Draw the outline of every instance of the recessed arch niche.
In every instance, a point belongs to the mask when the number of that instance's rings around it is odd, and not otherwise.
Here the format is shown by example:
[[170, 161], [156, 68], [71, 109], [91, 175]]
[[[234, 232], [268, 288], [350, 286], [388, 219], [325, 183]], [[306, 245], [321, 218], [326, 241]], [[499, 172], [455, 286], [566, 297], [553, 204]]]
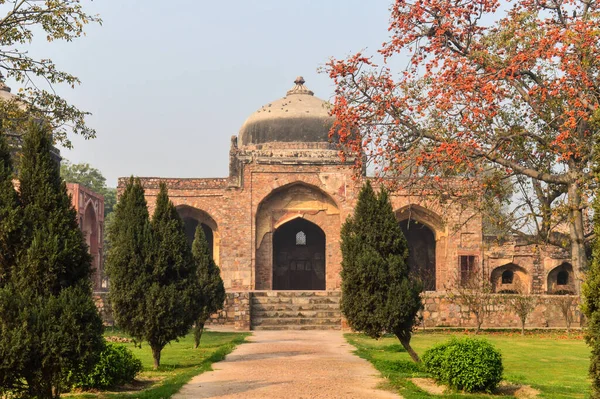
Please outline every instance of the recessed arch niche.
[[526, 294], [530, 293], [530, 285], [531, 285], [529, 276], [526, 270], [522, 267], [514, 263], [508, 263], [492, 270], [491, 276], [491, 280], [493, 291], [497, 293], [501, 293], [514, 294], [519, 293]]
[[[254, 285], [256, 290], [319, 289], [337, 289], [340, 285], [339, 277], [341, 258], [338, 240], [331, 237], [339, 237], [340, 229], [340, 212], [334, 199], [318, 187], [301, 182], [295, 182], [273, 190], [257, 206], [255, 222], [255, 262]], [[305, 238], [306, 246], [301, 245]], [[319, 280], [322, 273], [323, 280]]]
[[396, 217], [406, 238], [409, 251], [408, 263], [412, 273], [414, 273], [423, 281], [425, 291], [435, 291], [443, 283], [438, 265], [440, 261], [442, 252], [442, 248], [445, 244], [446, 238], [444, 224], [440, 216], [434, 212], [421, 206], [412, 204], [396, 211]]
[[92, 257], [92, 267], [93, 273], [92, 277], [94, 290], [101, 290], [102, 272], [100, 263], [99, 248], [99, 244], [100, 234], [98, 221], [95, 208], [92, 201], [89, 201], [85, 208], [82, 221], [82, 230], [84, 234], [86, 242], [89, 248], [89, 252]]
[[211, 251], [211, 255], [216, 264], [219, 265], [219, 260], [220, 236], [217, 223], [215, 221], [207, 212], [200, 209], [185, 205], [176, 207], [178, 213], [183, 220], [186, 236], [190, 245], [193, 241], [196, 229], [199, 225], [202, 228]]
[[553, 269], [548, 273], [547, 282], [547, 294], [576, 294], [573, 266], [568, 262], [564, 262]]

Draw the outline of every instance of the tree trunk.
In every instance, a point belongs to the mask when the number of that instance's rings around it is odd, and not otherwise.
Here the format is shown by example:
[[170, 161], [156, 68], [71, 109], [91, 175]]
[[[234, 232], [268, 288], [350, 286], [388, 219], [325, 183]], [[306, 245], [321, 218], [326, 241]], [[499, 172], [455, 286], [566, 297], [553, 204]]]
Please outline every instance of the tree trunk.
[[154, 367], [153, 367], [155, 370], [159, 368], [160, 364], [160, 362], [161, 352], [162, 348], [157, 346], [151, 346], [154, 363]]
[[397, 338], [398, 338], [402, 345], [415, 363], [421, 363], [421, 360], [417, 353], [414, 351], [410, 344], [411, 335], [409, 331], [409, 333], [400, 332], [396, 332], [395, 334]]
[[526, 321], [527, 320], [523, 319], [521, 321], [522, 326], [521, 331], [521, 335], [524, 336], [525, 336], [525, 327]]
[[198, 348], [200, 342], [204, 327], [205, 322], [197, 322], [194, 328], [194, 334], [195, 348]]
[[573, 269], [575, 276], [575, 282], [578, 293], [582, 277], [582, 275], [587, 269], [587, 261], [585, 241], [584, 219], [582, 209], [582, 200], [580, 190], [574, 178], [574, 182], [569, 185], [568, 190], [569, 220], [569, 224], [571, 243], [571, 258]]

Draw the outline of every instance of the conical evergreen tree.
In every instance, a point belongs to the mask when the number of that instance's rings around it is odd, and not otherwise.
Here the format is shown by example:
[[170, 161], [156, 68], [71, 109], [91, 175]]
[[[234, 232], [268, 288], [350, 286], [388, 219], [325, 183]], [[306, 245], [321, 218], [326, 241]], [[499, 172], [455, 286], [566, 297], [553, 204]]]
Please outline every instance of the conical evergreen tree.
[[196, 229], [194, 240], [192, 246], [192, 253], [197, 269], [197, 274], [201, 292], [199, 303], [201, 307], [201, 313], [195, 323], [194, 332], [195, 348], [198, 348], [204, 328], [206, 320], [214, 313], [223, 308], [225, 297], [224, 283], [220, 275], [220, 271], [210, 254], [210, 250], [202, 227], [199, 225]]
[[590, 394], [590, 398], [595, 399], [600, 399], [600, 200], [597, 195], [593, 203], [594, 217], [594, 237], [592, 259], [582, 290], [584, 298], [583, 305], [583, 310], [587, 318], [588, 323], [585, 332], [585, 338], [587, 343], [591, 348], [592, 353], [590, 360], [589, 373], [592, 383], [592, 388]]
[[147, 306], [146, 313], [146, 339], [152, 348], [155, 369], [160, 365], [160, 354], [166, 344], [188, 333], [190, 328], [198, 316], [200, 309], [197, 305], [197, 300], [199, 293], [199, 286], [196, 277], [196, 268], [185, 233], [183, 222], [179, 216], [174, 205], [169, 199], [166, 185], [161, 183], [151, 224], [155, 240], [154, 265], [151, 282], [146, 297]]
[[116, 324], [140, 343], [145, 337], [146, 309], [146, 302], [145, 297], [152, 277], [153, 260], [152, 256], [153, 246], [153, 240], [147, 205], [144, 194], [144, 190], [139, 180], [132, 177], [127, 184], [114, 211], [114, 220], [107, 232], [110, 245], [105, 264], [105, 269], [110, 282], [109, 296]]
[[395, 334], [414, 361], [419, 362], [419, 358], [410, 345], [411, 334], [418, 312], [422, 307], [420, 296], [422, 285], [419, 281], [411, 279], [410, 271], [406, 261], [408, 254], [407, 244], [392, 208], [387, 192], [383, 189], [377, 196], [373, 190], [371, 185], [368, 181], [360, 192], [353, 216], [349, 217], [342, 227], [341, 235], [342, 263], [342, 294], [341, 309], [350, 326], [357, 331], [361, 331], [371, 337], [377, 338], [387, 331]]
[[13, 268], [20, 240], [21, 212], [18, 195], [13, 184], [14, 175], [9, 147], [5, 137], [0, 127], [0, 288], [10, 279], [10, 270]]
[[196, 269], [185, 234], [183, 223], [168, 196], [166, 185], [161, 184], [152, 221], [150, 221], [143, 189], [139, 180], [131, 178], [115, 210], [115, 219], [109, 231], [110, 250], [107, 259], [106, 270], [111, 282], [110, 296], [116, 323], [139, 342], [147, 341], [152, 349], [155, 369], [159, 367], [161, 351], [167, 343], [185, 335], [189, 330], [199, 314], [200, 308], [197, 304], [199, 293], [199, 288], [196, 277]]
[[91, 367], [104, 346], [101, 320], [91, 296], [91, 259], [64, 184], [59, 177], [59, 166], [51, 157], [51, 136], [47, 127], [32, 121], [24, 138], [20, 182], [23, 230], [18, 245], [19, 250], [9, 279], [0, 292], [0, 381], [2, 391], [26, 391], [25, 396], [33, 398], [54, 398], [59, 396], [69, 373], [80, 373]]

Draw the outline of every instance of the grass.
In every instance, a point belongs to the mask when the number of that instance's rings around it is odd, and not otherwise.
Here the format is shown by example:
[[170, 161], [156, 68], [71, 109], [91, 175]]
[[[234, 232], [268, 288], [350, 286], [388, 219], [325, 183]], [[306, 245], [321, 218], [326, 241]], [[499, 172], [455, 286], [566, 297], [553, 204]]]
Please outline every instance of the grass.
[[[503, 333], [482, 334], [478, 336], [488, 340], [499, 349], [503, 356], [504, 372], [504, 379], [512, 383], [528, 385], [540, 391], [540, 398], [562, 399], [569, 398], [588, 398], [589, 382], [587, 378], [590, 351], [581, 337], [575, 336], [568, 337], [557, 333], [529, 334], [523, 337], [517, 334]], [[356, 354], [370, 361], [387, 379], [385, 388], [399, 392], [407, 399], [436, 398], [467, 398], [471, 399], [490, 398], [490, 395], [452, 393], [439, 396], [431, 395], [418, 389], [409, 379], [413, 377], [428, 377], [427, 373], [412, 361], [396, 338], [390, 337], [374, 340], [360, 334], [346, 334], [346, 340], [357, 348]], [[452, 336], [446, 332], [416, 333], [411, 342], [414, 349], [421, 355], [434, 344], [448, 340]], [[462, 336], [466, 334], [457, 332], [452, 335]]]
[[[157, 370], [153, 370], [153, 361], [150, 347], [146, 344], [142, 344], [142, 348], [137, 348], [131, 343], [123, 344], [133, 351], [134, 355], [142, 361], [144, 369], [137, 378], [145, 383], [137, 384], [132, 387], [124, 387], [124, 390], [138, 390], [134, 392], [105, 392], [76, 394], [70, 396], [78, 399], [83, 398], [104, 398], [108, 399], [129, 398], [150, 399], [169, 398], [193, 377], [206, 371], [212, 370], [212, 363], [220, 361], [248, 336], [248, 333], [226, 333], [205, 331], [198, 349], [193, 349], [193, 334], [189, 334], [178, 342], [173, 342], [164, 348], [161, 355], [161, 367]], [[106, 331], [105, 336], [124, 336], [117, 331]]]

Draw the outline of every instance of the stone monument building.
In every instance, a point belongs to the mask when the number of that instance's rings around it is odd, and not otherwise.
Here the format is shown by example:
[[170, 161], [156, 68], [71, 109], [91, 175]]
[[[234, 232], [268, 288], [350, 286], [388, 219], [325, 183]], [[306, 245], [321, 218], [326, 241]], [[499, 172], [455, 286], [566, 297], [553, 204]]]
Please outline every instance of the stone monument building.
[[[285, 96], [261, 107], [247, 119], [236, 136], [232, 136], [229, 157], [229, 176], [222, 178], [141, 178], [149, 208], [153, 212], [160, 181], [167, 184], [170, 197], [184, 220], [188, 237], [192, 240], [196, 226], [200, 225], [205, 232], [228, 293], [225, 309], [213, 318], [213, 322], [235, 325], [238, 329], [341, 328], [342, 320], [339, 310], [341, 257], [340, 230], [345, 219], [352, 214], [358, 195], [366, 176], [356, 179], [352, 160], [343, 161], [339, 158], [337, 143], [328, 136], [334, 120], [328, 113], [328, 103], [318, 98], [306, 86], [303, 78], [299, 76]], [[577, 293], [573, 271], [564, 252], [533, 246], [522, 246], [517, 243], [495, 244], [485, 239], [481, 217], [473, 211], [422, 196], [415, 196], [400, 190], [391, 196], [396, 215], [408, 241], [411, 267], [419, 273], [426, 285], [424, 318], [427, 325], [473, 325], [467, 311], [455, 308], [445, 297], [445, 288], [453, 281], [463, 278], [475, 270], [483, 270], [497, 292], [511, 292], [519, 282], [530, 294], [545, 294], [557, 291]], [[561, 322], [544, 308], [532, 320], [541, 325]], [[496, 318], [493, 324], [516, 325], [519, 321], [514, 317]], [[128, 179], [120, 178], [119, 191], [123, 190]]]

